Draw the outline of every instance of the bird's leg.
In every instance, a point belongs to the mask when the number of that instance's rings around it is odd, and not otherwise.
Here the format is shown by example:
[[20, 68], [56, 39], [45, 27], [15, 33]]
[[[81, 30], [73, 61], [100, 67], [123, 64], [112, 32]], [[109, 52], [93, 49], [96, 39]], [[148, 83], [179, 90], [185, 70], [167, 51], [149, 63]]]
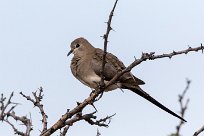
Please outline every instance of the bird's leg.
[[93, 102], [90, 103], [90, 104], [95, 110], [96, 113], [98, 111], [95, 106]]
[[[99, 97], [98, 98], [94, 100], [94, 102], [99, 100], [99, 98], [100, 100], [103, 95], [103, 91], [104, 92], [103, 90], [99, 95]], [[100, 83], [99, 83], [95, 81], [93, 81], [96, 85], [97, 83], [98, 88], [101, 89], [102, 89]], [[98, 90], [92, 89], [92, 93], [91, 91], [90, 96]]]
[[97, 101], [101, 99], [103, 95], [104, 91], [102, 91], [99, 96], [95, 101]]

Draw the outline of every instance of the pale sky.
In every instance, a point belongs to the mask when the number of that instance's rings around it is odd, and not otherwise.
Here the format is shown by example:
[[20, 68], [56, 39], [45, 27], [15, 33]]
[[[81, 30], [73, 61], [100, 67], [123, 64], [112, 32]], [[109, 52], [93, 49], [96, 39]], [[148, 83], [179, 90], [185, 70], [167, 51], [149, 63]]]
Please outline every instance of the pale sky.
[[[21, 91], [28, 95], [42, 86], [44, 89], [44, 97], [43, 101], [46, 113], [48, 114], [48, 127], [58, 120], [67, 110], [76, 106], [76, 101], [82, 101], [89, 96], [91, 89], [85, 86], [73, 77], [69, 67], [72, 56], [67, 57], [70, 43], [76, 38], [83, 37], [87, 39], [96, 47], [103, 48], [103, 40], [100, 36], [104, 34], [106, 30], [106, 22], [111, 9], [115, 0], [110, 0], [100, 1], [92, 0], [86, 1], [74, 0], [0, 0], [0, 61], [1, 65], [0, 70], [0, 92], [8, 96], [13, 90], [15, 94], [13, 101], [21, 103], [15, 110], [17, 115], [29, 115], [31, 113], [34, 131], [30, 135], [35, 136], [39, 134], [39, 130], [41, 130], [40, 115], [38, 109], [34, 108], [32, 104], [21, 97], [18, 93]], [[119, 0], [113, 19], [112, 26], [115, 31], [110, 34], [110, 41], [108, 47], [108, 51], [116, 55], [127, 65], [134, 61], [134, 56], [139, 58], [142, 52], [156, 52], [156, 54], [169, 53], [175, 50], [180, 50], [187, 49], [188, 45], [192, 47], [199, 47], [200, 43], [204, 43], [204, 13], [204, 0], [156, 0], [152, 1], [148, 0]], [[178, 94], [182, 92], [186, 85], [186, 78], [192, 79], [192, 83], [187, 94], [190, 101], [185, 118], [188, 121], [181, 131], [183, 136], [190, 136], [204, 124], [204, 110], [203, 106], [204, 102], [204, 85], [203, 87], [204, 76], [203, 72], [204, 66], [204, 55], [200, 52], [193, 52], [186, 55], [177, 56], [171, 59], [159, 59], [152, 61], [146, 61], [133, 69], [132, 73], [147, 83], [141, 87], [155, 98], [175, 112], [179, 112]], [[104, 117], [116, 113], [111, 122], [109, 128], [103, 128], [90, 125], [83, 121], [80, 122], [71, 127], [67, 135], [72, 136], [96, 136], [97, 127], [103, 136], [129, 136], [133, 135], [146, 136], [166, 136], [175, 131], [175, 127], [180, 120], [163, 111], [128, 90], [122, 93], [119, 89], [112, 92], [106, 93], [100, 101], [95, 104], [98, 110], [97, 117]], [[13, 136], [14, 134], [10, 126], [0, 123], [0, 136]], [[91, 112], [95, 110], [90, 107], [83, 112]], [[54, 136], [60, 135], [57, 131]]]

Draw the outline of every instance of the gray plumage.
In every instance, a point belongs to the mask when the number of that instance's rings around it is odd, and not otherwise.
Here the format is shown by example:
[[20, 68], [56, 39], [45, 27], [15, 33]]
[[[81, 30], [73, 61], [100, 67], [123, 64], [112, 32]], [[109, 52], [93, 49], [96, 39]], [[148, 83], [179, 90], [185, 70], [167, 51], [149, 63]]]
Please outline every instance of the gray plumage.
[[[71, 67], [72, 74], [81, 82], [87, 86], [93, 89], [97, 89], [100, 81], [101, 79], [100, 77], [102, 66], [103, 50], [102, 50], [98, 48], [94, 48], [86, 39], [82, 38], [76, 38], [71, 44], [71, 49], [69, 53], [68, 52], [68, 56], [72, 53], [75, 55], [72, 59], [70, 67]], [[126, 89], [130, 90], [144, 98], [155, 105], [174, 116], [184, 121], [186, 121], [184, 119], [160, 103], [139, 87], [139, 85], [141, 85], [145, 84], [143, 81], [136, 77], [130, 72], [127, 72], [120, 77], [115, 84], [112, 85], [105, 89], [105, 91], [110, 91], [119, 88]], [[105, 83], [106, 83], [112, 79], [116, 74], [126, 68], [122, 61], [120, 61], [117, 57], [110, 53], [107, 53], [106, 57], [106, 61], [104, 71]]]

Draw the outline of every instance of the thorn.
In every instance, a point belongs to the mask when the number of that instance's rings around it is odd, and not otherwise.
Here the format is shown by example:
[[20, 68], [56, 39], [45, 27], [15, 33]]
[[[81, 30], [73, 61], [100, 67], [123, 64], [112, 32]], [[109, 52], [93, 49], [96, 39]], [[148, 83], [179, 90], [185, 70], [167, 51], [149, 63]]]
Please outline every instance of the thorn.
[[81, 103], [80, 102], [76, 102], [77, 104], [78, 107]]
[[202, 54], [204, 49], [204, 48], [201, 42], [201, 46]]
[[112, 27], [112, 31], [117, 32], [113, 29]]

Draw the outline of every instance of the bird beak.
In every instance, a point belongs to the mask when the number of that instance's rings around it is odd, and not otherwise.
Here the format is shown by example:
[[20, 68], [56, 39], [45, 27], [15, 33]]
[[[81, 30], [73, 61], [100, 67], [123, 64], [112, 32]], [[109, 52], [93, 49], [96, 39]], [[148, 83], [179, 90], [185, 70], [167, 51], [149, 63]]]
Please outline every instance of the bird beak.
[[67, 55], [68, 56], [74, 51], [72, 50], [70, 50]]

